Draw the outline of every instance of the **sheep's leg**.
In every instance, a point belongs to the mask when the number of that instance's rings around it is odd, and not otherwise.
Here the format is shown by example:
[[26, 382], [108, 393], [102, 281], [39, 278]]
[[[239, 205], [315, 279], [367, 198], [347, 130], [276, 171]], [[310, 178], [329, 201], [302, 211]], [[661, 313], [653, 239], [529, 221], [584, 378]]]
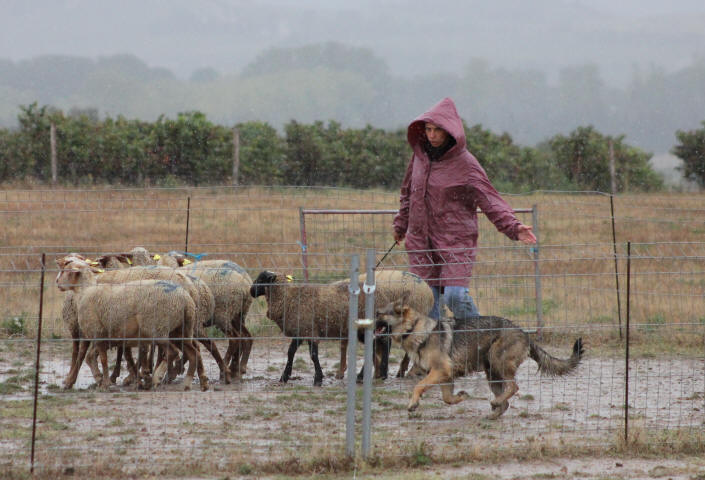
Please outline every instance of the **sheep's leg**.
[[206, 338], [202, 338], [198, 341], [209, 351], [216, 362], [219, 368], [221, 376], [224, 380], [226, 384], [230, 384], [231, 382], [230, 372], [228, 367], [223, 360], [218, 349], [216, 345], [212, 340]]
[[[139, 378], [139, 373], [132, 354], [132, 350], [130, 347], [126, 347], [125, 352], [125, 356], [126, 362], [128, 369], [129, 374], [122, 382], [123, 386], [131, 385], [135, 380]], [[138, 356], [139, 359], [139, 353]]]
[[387, 379], [388, 375], [388, 365], [391, 346], [391, 339], [388, 337], [381, 337], [376, 339], [374, 344], [375, 348], [375, 378]]
[[169, 346], [165, 352], [161, 346], [159, 350], [159, 363], [163, 360], [165, 356], [170, 359], [166, 363], [166, 365], [168, 374], [166, 378], [166, 383], [171, 383], [181, 372], [180, 366], [186, 365], [183, 359], [181, 364], [178, 364], [181, 352], [183, 354], [183, 340], [180, 343], [181, 350], [173, 341], [168, 344]]
[[253, 343], [253, 337], [249, 331], [243, 323], [241, 326], [241, 334], [240, 353], [239, 364], [238, 366], [240, 374], [246, 374], [246, 369]]
[[208, 390], [209, 386], [208, 378], [205, 374], [205, 371], [202, 358], [200, 351], [199, 345], [194, 341], [190, 341], [189, 343], [191, 347], [195, 350], [196, 356], [196, 373], [198, 374], [200, 386], [202, 391]]
[[100, 369], [97, 362], [98, 354], [98, 350], [95, 344], [89, 348], [85, 357], [85, 362], [89, 367], [91, 371], [96, 384], [102, 384], [103, 374]]
[[311, 359], [314, 365], [315, 372], [314, 379], [314, 386], [322, 386], [323, 373], [319, 362], [318, 353], [318, 341], [308, 340], [309, 350]]
[[[234, 379], [238, 379], [241, 377], [239, 365], [239, 361], [241, 354], [241, 348], [240, 333], [231, 325], [226, 333], [228, 340], [228, 346], [224, 360], [224, 364], [229, 368], [231, 380]], [[220, 378], [224, 378], [222, 374]]]
[[115, 366], [112, 373], [110, 377], [112, 383], [116, 383], [117, 378], [119, 378], [121, 369], [122, 358], [124, 349], [124, 342], [120, 342], [117, 346], [116, 361]]
[[[224, 359], [224, 363], [229, 370], [229, 374], [231, 379], [237, 379], [241, 378], [239, 366], [240, 347], [239, 341], [231, 337], [228, 342], [228, 348]], [[221, 375], [221, 379], [225, 379], [223, 375]]]
[[345, 372], [347, 368], [347, 355], [348, 339], [340, 339], [340, 359], [338, 372], [336, 374], [335, 379], [343, 379]]
[[[386, 379], [388, 374], [388, 365], [389, 353], [391, 345], [389, 338], [385, 337], [382, 337], [373, 339], [373, 354], [374, 378], [379, 378]], [[364, 364], [357, 376], [358, 383], [363, 382], [364, 368]]]
[[283, 373], [279, 382], [286, 383], [290, 377], [292, 369], [294, 357], [297, 350], [303, 340], [297, 338], [293, 338], [291, 342], [288, 350], [287, 357], [287, 362]]
[[73, 364], [69, 373], [64, 382], [64, 389], [71, 389], [75, 383], [82, 364], [86, 356], [87, 351], [91, 341], [85, 340], [81, 340], [77, 354], [76, 360]]
[[191, 385], [193, 381], [194, 374], [197, 370], [202, 391], [206, 391], [208, 388], [208, 380], [204, 373], [202, 363], [198, 349], [191, 341], [185, 340], [182, 346], [184, 355], [188, 360], [189, 366], [184, 378], [184, 390], [187, 391], [191, 389]]
[[157, 364], [154, 370], [154, 373], [152, 377], [151, 387], [153, 388], [164, 380], [164, 376], [166, 375], [170, 361], [173, 359], [174, 351], [179, 352], [173, 347], [172, 347], [170, 342], [159, 341], [158, 344]]
[[110, 376], [108, 375], [109, 369], [107, 355], [107, 346], [106, 342], [97, 342], [97, 347], [103, 371], [103, 376], [101, 384], [101, 387], [106, 389], [110, 387], [111, 383]]
[[155, 367], [154, 359], [155, 343], [156, 342], [152, 341], [150, 346], [148, 355], [147, 360], [148, 368], [146, 372], [146, 373], [150, 373], [150, 374], [154, 372], [154, 365]]
[[137, 388], [149, 388], [152, 382], [151, 373], [151, 365], [149, 365], [149, 354], [150, 344], [139, 343], [138, 350], [138, 356], [137, 363], [138, 365]]

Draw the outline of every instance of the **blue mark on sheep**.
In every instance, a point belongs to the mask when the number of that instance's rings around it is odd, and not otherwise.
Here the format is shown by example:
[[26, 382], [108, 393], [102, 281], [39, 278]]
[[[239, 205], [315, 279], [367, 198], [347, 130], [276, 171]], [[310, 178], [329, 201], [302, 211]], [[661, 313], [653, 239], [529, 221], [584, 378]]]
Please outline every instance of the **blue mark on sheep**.
[[179, 288], [179, 285], [176, 284], [172, 282], [161, 280], [157, 281], [155, 285], [162, 287], [164, 292], [169, 293]]
[[423, 280], [419, 276], [415, 274], [410, 272], [404, 271], [403, 274], [403, 276], [409, 276], [413, 277], [415, 282], [418, 283], [422, 282]]
[[226, 275], [230, 273], [230, 272], [226, 270], [233, 270], [242, 275], [246, 273], [245, 269], [243, 268], [239, 265], [233, 262], [228, 261], [228, 262], [223, 263], [220, 268], [220, 274], [222, 275]]

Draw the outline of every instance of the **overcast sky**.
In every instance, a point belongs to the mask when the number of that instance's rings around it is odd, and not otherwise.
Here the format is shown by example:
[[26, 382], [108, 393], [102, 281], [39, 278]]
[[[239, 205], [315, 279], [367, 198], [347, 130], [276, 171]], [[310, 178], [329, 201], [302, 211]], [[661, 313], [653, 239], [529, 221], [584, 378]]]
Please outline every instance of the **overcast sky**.
[[625, 83], [635, 68], [663, 67], [670, 72], [691, 63], [696, 56], [705, 56], [705, 0], [463, 0], [430, 2], [426, 0], [363, 0], [355, 2], [336, 0], [210, 0], [206, 1], [186, 0], [0, 0], [0, 58], [20, 61], [41, 55], [54, 54], [83, 56], [93, 58], [121, 53], [132, 53], [153, 67], [165, 67], [185, 79], [197, 68], [211, 67], [224, 74], [238, 71], [268, 47], [291, 47], [332, 40], [355, 46], [368, 47], [388, 64], [392, 74], [405, 75], [438, 72], [460, 73], [471, 58], [485, 58], [493, 65], [514, 69], [535, 68], [553, 75], [563, 66], [596, 63], [608, 83]]

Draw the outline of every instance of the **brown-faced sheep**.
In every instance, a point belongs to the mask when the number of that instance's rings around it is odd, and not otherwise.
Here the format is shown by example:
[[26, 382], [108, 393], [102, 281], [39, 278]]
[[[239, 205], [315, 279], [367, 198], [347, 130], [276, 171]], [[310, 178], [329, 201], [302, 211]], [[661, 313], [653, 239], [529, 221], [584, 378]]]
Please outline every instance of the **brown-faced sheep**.
[[[208, 388], [207, 379], [203, 373], [203, 367], [197, 360], [196, 350], [192, 342], [193, 329], [195, 320], [195, 303], [186, 290], [178, 284], [163, 280], [145, 280], [116, 285], [97, 285], [95, 276], [96, 270], [85, 262], [75, 259], [56, 261], [60, 269], [56, 279], [57, 285], [61, 291], [73, 290], [79, 328], [82, 335], [96, 342], [104, 372], [107, 372], [106, 342], [113, 340], [141, 343], [140, 340], [153, 341], [165, 349], [168, 362], [173, 354], [172, 340], [178, 341], [189, 361], [189, 366], [184, 383], [186, 391], [190, 388], [194, 373], [197, 369], [203, 391]], [[76, 376], [86, 353], [87, 345], [82, 343], [77, 361], [78, 367], [72, 373]], [[101, 385], [105, 387], [109, 386], [108, 376], [104, 373]], [[161, 364], [155, 373], [156, 380], [160, 378]], [[66, 380], [71, 386], [76, 378]]]
[[[286, 383], [290, 377], [295, 353], [301, 343], [305, 340], [309, 343], [309, 353], [315, 369], [314, 386], [322, 386], [323, 373], [318, 358], [318, 342], [322, 339], [347, 339], [349, 298], [348, 285], [342, 282], [328, 285], [298, 284], [294, 283], [284, 274], [268, 271], [262, 271], [251, 286], [250, 293], [253, 298], [264, 295], [268, 306], [267, 317], [277, 324], [285, 336], [292, 338], [288, 351], [287, 363], [279, 381]], [[340, 370], [344, 372], [345, 367], [342, 357]]]

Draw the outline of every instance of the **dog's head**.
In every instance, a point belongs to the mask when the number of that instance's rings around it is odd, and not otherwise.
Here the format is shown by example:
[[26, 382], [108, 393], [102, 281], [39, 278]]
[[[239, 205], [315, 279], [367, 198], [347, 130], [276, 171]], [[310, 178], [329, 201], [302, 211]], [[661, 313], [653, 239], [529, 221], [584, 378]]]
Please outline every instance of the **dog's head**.
[[413, 327], [413, 310], [405, 303], [404, 299], [399, 299], [386, 305], [376, 310], [375, 335], [391, 335], [392, 337], [409, 329], [409, 326]]

